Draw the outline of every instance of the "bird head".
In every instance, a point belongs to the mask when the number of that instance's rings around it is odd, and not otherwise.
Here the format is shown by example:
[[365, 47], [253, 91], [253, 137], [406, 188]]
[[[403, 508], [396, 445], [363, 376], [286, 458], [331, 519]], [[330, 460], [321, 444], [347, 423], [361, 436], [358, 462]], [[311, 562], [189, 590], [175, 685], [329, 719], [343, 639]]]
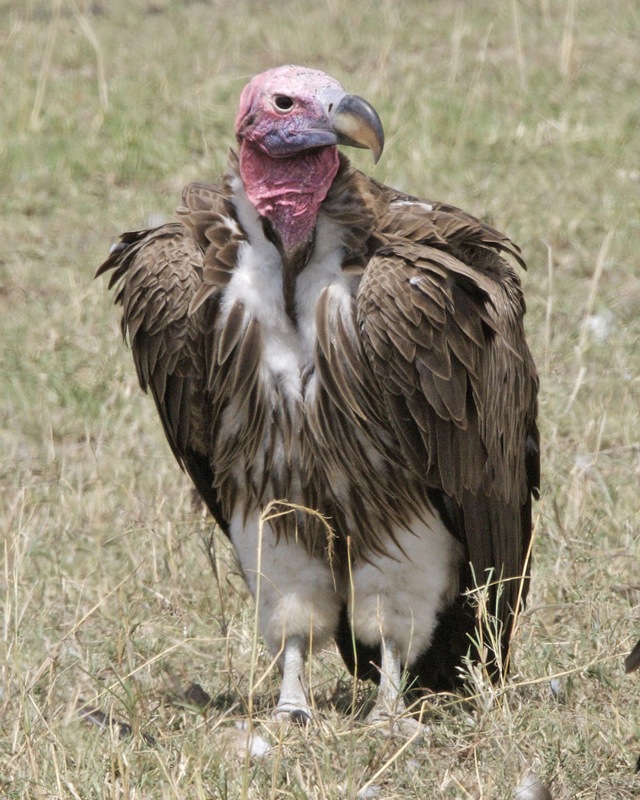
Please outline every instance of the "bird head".
[[268, 218], [278, 232], [286, 248], [300, 244], [311, 237], [319, 208], [338, 170], [337, 144], [341, 144], [370, 149], [376, 162], [380, 156], [384, 142], [383, 128], [378, 115], [371, 105], [358, 96], [347, 94], [338, 82], [321, 71], [289, 65], [273, 69], [255, 76], [242, 91], [235, 126], [235, 133], [240, 146], [240, 173], [248, 198], [261, 215]]
[[376, 163], [380, 157], [384, 143], [383, 127], [377, 113], [367, 101], [355, 95], [346, 94], [338, 82], [321, 71], [289, 65], [269, 70], [254, 77], [242, 91], [235, 126], [236, 135], [240, 143], [247, 142], [273, 158], [292, 156], [311, 150], [341, 144], [370, 149]]

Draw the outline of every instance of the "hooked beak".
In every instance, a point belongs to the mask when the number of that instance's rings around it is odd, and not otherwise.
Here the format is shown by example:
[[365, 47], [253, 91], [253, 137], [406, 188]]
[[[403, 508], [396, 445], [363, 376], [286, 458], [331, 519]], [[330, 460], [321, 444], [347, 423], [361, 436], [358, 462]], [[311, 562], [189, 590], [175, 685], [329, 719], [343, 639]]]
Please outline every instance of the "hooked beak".
[[356, 95], [344, 94], [331, 114], [331, 128], [336, 135], [339, 144], [368, 149], [372, 151], [374, 163], [378, 162], [384, 146], [384, 133], [381, 121], [375, 109], [364, 99]]

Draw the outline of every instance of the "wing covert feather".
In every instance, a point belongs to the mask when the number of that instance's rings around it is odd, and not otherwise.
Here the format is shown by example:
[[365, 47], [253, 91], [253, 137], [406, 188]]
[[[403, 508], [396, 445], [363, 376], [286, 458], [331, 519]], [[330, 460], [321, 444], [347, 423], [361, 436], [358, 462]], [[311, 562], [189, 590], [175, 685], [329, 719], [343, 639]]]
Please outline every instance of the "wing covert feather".
[[[213, 474], [202, 429], [209, 412], [201, 387], [206, 384], [205, 349], [203, 335], [215, 322], [216, 293], [222, 282], [218, 275], [230, 267], [233, 258], [241, 232], [234, 220], [226, 215], [226, 200], [221, 187], [207, 184], [190, 184], [183, 192], [183, 206], [177, 211], [181, 222], [167, 224], [154, 229], [125, 233], [96, 273], [96, 277], [110, 271], [109, 289], [117, 287], [115, 302], [122, 306], [123, 313], [121, 325], [123, 336], [129, 340], [141, 389], [152, 393], [168, 441], [174, 455], [182, 467], [186, 469], [220, 525], [226, 528], [213, 488]], [[219, 245], [224, 239], [224, 229], [232, 243], [224, 240], [224, 260], [218, 261]], [[200, 309], [207, 300], [209, 310]]]
[[[394, 215], [403, 219], [387, 244], [372, 257], [362, 278], [357, 298], [357, 324], [366, 358], [380, 388], [380, 403], [410, 467], [430, 487], [445, 494], [457, 520], [456, 533], [464, 542], [477, 583], [484, 583], [492, 573], [494, 579], [507, 579], [500, 592], [492, 591], [495, 612], [502, 623], [505, 647], [520, 590], [518, 578], [526, 573], [525, 559], [531, 534], [530, 497], [537, 492], [539, 477], [538, 435], [536, 425], [537, 374], [526, 344], [522, 322], [524, 306], [519, 278], [499, 253], [507, 253], [523, 265], [518, 249], [506, 237], [461, 212], [440, 206], [429, 213], [410, 206]], [[388, 232], [393, 225], [383, 219], [380, 225]]]
[[[357, 298], [358, 324], [365, 352], [377, 379], [389, 394], [404, 396], [406, 408], [421, 433], [422, 463], [437, 463], [440, 470], [452, 474], [448, 460], [460, 461], [457, 450], [462, 440], [474, 447], [477, 459], [463, 466], [459, 479], [448, 494], [460, 501], [464, 491], [478, 492], [480, 488], [499, 499], [523, 501], [527, 486], [524, 464], [524, 441], [535, 416], [537, 380], [522, 329], [519, 283], [506, 266], [503, 280], [474, 269], [450, 255], [423, 245], [423, 256], [410, 261], [405, 253], [392, 254], [389, 248], [372, 258], [362, 280]], [[408, 420], [402, 416], [392, 418], [395, 427], [406, 424]], [[480, 482], [476, 466], [478, 462], [484, 465]], [[437, 470], [429, 477], [437, 487]]]
[[168, 441], [177, 459], [182, 463], [188, 435], [187, 412], [188, 392], [185, 387], [193, 368], [186, 346], [190, 335], [188, 310], [191, 299], [201, 281], [202, 255], [195, 242], [182, 225], [173, 223], [151, 230], [125, 234], [108, 259], [99, 269], [97, 275], [113, 270], [109, 286], [120, 283], [116, 301], [122, 305], [122, 334], [129, 339], [140, 384], [144, 391], [150, 390], [156, 403]]

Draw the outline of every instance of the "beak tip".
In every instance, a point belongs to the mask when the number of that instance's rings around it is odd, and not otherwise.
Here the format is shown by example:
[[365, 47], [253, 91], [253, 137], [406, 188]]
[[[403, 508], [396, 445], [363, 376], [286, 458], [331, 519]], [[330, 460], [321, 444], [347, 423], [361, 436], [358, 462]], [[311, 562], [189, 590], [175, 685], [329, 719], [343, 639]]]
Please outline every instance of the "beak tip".
[[366, 148], [371, 150], [374, 164], [378, 162], [382, 153], [384, 145], [384, 134], [382, 124], [376, 111], [368, 102], [356, 95], [345, 95], [341, 101], [333, 117], [333, 128], [339, 139], [339, 143], [351, 146]]

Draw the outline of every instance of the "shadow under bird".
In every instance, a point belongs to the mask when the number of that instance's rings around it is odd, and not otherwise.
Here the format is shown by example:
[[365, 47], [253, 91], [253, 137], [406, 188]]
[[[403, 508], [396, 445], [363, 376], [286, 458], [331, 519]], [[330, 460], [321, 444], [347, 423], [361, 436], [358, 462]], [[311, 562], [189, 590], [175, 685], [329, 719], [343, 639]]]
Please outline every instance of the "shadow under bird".
[[[337, 145], [369, 148], [377, 162], [383, 148], [383, 127], [374, 108], [321, 71], [286, 65], [255, 76], [242, 91], [235, 126], [237, 150], [230, 153], [228, 171], [219, 184], [192, 183], [185, 187], [175, 223], [123, 235], [97, 274], [110, 273], [142, 389], [150, 390], [174, 455], [233, 544], [248, 585], [257, 600], [260, 631], [282, 670], [282, 685], [275, 718], [305, 720], [312, 715], [303, 669], [310, 650], [335, 640], [349, 670], [380, 684], [373, 720], [404, 710], [401, 685], [418, 692], [452, 690], [461, 685], [463, 659], [482, 660], [494, 678], [505, 672], [514, 619], [527, 594], [532, 502], [539, 485], [539, 447], [536, 423], [538, 379], [523, 331], [524, 298], [515, 266], [525, 267], [518, 247], [504, 235], [454, 206], [422, 200], [387, 187], [352, 167]], [[473, 591], [485, 583], [489, 618], [477, 623]], [[263, 518], [273, 500], [281, 513]]]

